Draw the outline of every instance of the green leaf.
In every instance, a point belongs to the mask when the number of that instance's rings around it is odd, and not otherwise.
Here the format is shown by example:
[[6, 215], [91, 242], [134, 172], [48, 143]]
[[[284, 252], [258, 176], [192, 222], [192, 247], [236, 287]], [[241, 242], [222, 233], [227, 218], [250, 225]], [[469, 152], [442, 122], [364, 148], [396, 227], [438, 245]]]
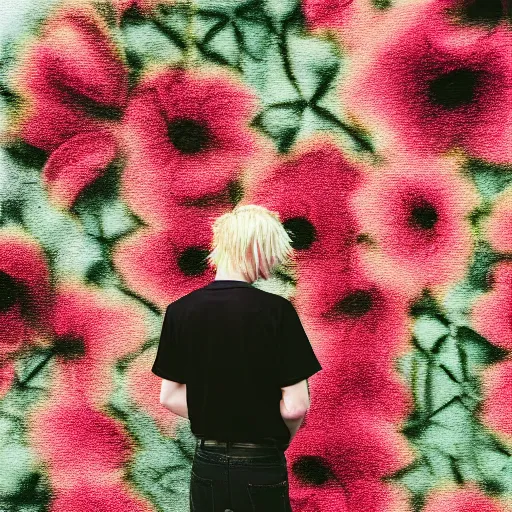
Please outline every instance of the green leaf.
[[499, 165], [474, 158], [470, 158], [463, 165], [463, 171], [467, 173], [473, 180], [478, 190], [483, 197], [487, 199], [491, 199], [511, 185], [512, 181], [512, 165]]
[[468, 368], [470, 372], [475, 373], [483, 366], [492, 364], [501, 361], [507, 357], [509, 352], [492, 344], [485, 338], [469, 327], [465, 326], [459, 326], [457, 335], [461, 342], [467, 359]]
[[122, 38], [124, 43], [126, 55], [129, 65], [138, 70], [152, 63], [166, 63], [170, 65], [179, 63], [183, 56], [183, 50], [185, 45], [181, 38], [157, 23], [145, 18], [123, 18], [122, 29]]
[[333, 43], [325, 40], [304, 36], [298, 33], [292, 33], [287, 35], [286, 39], [287, 49], [291, 67], [299, 89], [306, 100], [315, 103], [320, 100], [334, 81], [338, 72], [340, 55]]
[[467, 273], [467, 279], [470, 286], [477, 289], [486, 291], [490, 289], [490, 283], [489, 278], [493, 265], [502, 258], [495, 252], [487, 241], [482, 240], [477, 242]]
[[289, 150], [293, 144], [300, 127], [303, 112], [306, 105], [304, 102], [298, 101], [296, 102], [288, 102], [272, 105], [268, 107], [253, 120], [252, 125], [259, 128], [265, 133], [273, 138], [280, 152], [285, 152]]
[[13, 161], [25, 167], [32, 168], [42, 168], [48, 159], [48, 153], [43, 150], [29, 144], [20, 139], [3, 147], [4, 150]]

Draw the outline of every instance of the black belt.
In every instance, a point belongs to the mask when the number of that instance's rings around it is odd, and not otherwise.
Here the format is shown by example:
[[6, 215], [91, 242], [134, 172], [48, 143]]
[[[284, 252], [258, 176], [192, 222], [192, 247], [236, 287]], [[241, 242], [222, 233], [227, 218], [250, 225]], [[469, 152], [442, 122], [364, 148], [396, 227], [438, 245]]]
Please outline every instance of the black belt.
[[200, 438], [200, 447], [207, 446], [211, 446], [228, 447], [228, 446], [236, 448], [238, 447], [243, 448], [247, 448], [255, 447], [253, 448], [268, 447], [279, 447], [283, 444], [274, 439], [267, 439], [256, 442], [226, 441], [222, 441], [211, 439], [204, 439]]

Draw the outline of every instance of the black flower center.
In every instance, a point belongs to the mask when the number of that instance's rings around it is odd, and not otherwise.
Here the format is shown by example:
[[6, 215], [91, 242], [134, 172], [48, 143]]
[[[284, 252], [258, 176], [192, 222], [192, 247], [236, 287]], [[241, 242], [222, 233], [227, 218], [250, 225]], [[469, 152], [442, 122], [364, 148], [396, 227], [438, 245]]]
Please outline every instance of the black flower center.
[[194, 154], [209, 148], [211, 141], [211, 135], [207, 125], [205, 123], [186, 118], [175, 118], [168, 123], [168, 136], [174, 146], [181, 152], [185, 154]]
[[82, 338], [75, 337], [71, 336], [62, 336], [56, 338], [54, 342], [54, 349], [56, 354], [62, 358], [67, 360], [80, 359], [85, 355], [86, 351], [84, 342]]
[[433, 205], [424, 200], [413, 206], [411, 210], [409, 219], [410, 225], [414, 227], [418, 227], [422, 229], [432, 229], [435, 225], [438, 219], [438, 214], [436, 210]]
[[13, 277], [6, 273], [0, 271], [0, 312], [5, 312], [9, 310], [19, 299], [19, 289], [16, 281]]
[[460, 19], [463, 23], [472, 24], [481, 24], [493, 27], [499, 23], [507, 14], [506, 10], [508, 2], [501, 0], [465, 0], [464, 2], [460, 2], [457, 6], [447, 9], [448, 14], [453, 14]]
[[313, 225], [308, 219], [301, 217], [289, 218], [283, 223], [283, 227], [288, 231], [292, 240], [291, 245], [296, 250], [300, 250], [309, 249], [314, 241], [317, 239], [315, 227]]
[[428, 90], [428, 94], [429, 98], [432, 103], [448, 109], [452, 109], [469, 104], [474, 101], [475, 96], [478, 83], [478, 75], [475, 70], [462, 68], [450, 71], [442, 74], [430, 82]]
[[337, 303], [335, 308], [337, 312], [353, 317], [360, 317], [372, 310], [373, 302], [372, 294], [366, 290], [355, 290], [347, 295], [339, 301]]
[[189, 247], [179, 255], [177, 263], [179, 268], [184, 275], [188, 276], [201, 275], [207, 268], [206, 256], [208, 255], [208, 251], [199, 247]]
[[317, 485], [321, 485], [331, 480], [336, 480], [336, 477], [331, 468], [327, 460], [323, 457], [315, 455], [303, 455], [294, 462], [291, 469], [295, 476], [303, 482], [307, 484]]

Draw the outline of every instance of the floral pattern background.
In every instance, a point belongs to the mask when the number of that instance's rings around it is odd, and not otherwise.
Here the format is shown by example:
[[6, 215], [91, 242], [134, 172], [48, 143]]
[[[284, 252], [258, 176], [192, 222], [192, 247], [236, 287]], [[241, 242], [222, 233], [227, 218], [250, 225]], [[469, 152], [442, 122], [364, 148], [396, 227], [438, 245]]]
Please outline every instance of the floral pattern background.
[[279, 212], [298, 255], [295, 275], [283, 271], [257, 286], [293, 300], [324, 369], [310, 379], [311, 409], [287, 452], [292, 507], [296, 512], [511, 512], [512, 490], [512, 13], [508, 0], [102, 0], [1, 2], [3, 22], [0, 68], [1, 123], [0, 202], [0, 510], [29, 512], [186, 511], [194, 441], [188, 422], [164, 409], [158, 402], [160, 379], [150, 373], [166, 305], [215, 278], [206, 262], [213, 220], [239, 203], [257, 203]]

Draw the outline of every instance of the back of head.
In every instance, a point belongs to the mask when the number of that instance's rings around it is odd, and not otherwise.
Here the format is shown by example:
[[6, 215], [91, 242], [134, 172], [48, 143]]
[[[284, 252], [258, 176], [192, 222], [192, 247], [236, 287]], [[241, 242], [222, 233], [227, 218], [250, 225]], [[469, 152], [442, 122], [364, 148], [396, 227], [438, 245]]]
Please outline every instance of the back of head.
[[291, 244], [292, 240], [280, 220], [279, 214], [259, 205], [250, 204], [235, 206], [231, 211], [224, 214], [215, 220], [212, 227], [213, 233], [212, 250], [207, 257], [209, 265], [229, 271], [243, 272], [252, 281], [257, 281], [262, 264], [269, 270], [276, 266], [286, 263], [290, 263], [294, 250]]

